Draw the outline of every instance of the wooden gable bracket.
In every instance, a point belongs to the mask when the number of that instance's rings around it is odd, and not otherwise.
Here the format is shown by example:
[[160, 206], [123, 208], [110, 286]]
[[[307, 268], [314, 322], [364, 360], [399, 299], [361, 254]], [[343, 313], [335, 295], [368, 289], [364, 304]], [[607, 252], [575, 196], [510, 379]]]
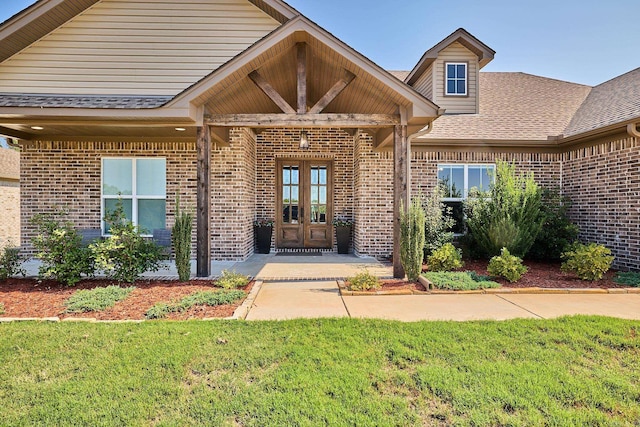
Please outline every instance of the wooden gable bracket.
[[355, 76], [354, 74], [344, 69], [344, 76], [335, 83], [331, 89], [326, 93], [318, 101], [309, 111], [310, 114], [314, 114], [321, 113], [342, 91], [354, 80]]
[[283, 113], [288, 114], [295, 114], [296, 112], [288, 103], [266, 79], [256, 70], [254, 70], [248, 75], [251, 80], [280, 108]]

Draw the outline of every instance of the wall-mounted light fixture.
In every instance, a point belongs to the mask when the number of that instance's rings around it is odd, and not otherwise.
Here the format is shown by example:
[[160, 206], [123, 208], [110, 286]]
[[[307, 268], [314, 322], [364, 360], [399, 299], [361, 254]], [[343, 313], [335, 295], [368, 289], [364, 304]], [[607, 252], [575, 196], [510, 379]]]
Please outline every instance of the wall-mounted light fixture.
[[44, 128], [40, 126], [31, 126], [31, 129], [36, 130], [43, 130]]
[[299, 148], [302, 149], [308, 149], [309, 147], [309, 142], [308, 135], [306, 130], [302, 130], [300, 134], [300, 139]]

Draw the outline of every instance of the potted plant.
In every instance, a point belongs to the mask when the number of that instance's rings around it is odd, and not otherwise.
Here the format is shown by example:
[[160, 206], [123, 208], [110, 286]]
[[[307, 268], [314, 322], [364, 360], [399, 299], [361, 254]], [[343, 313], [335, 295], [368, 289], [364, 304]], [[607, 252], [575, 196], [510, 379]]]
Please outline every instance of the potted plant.
[[333, 219], [332, 223], [335, 227], [336, 231], [337, 244], [338, 254], [349, 254], [349, 246], [351, 238], [351, 229], [353, 224], [352, 220], [341, 217], [337, 217]]
[[259, 219], [254, 221], [254, 233], [256, 237], [257, 249], [257, 253], [266, 254], [270, 253], [271, 242], [274, 220], [266, 219]]

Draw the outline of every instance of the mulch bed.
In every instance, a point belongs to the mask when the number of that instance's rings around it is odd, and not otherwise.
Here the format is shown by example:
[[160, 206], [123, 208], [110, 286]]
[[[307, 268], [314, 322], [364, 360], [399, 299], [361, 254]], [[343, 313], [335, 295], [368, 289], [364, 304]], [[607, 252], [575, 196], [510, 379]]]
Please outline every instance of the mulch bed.
[[[0, 301], [4, 306], [5, 312], [0, 317], [35, 318], [54, 317], [94, 318], [100, 320], [142, 320], [146, 311], [156, 303], [176, 301], [187, 295], [198, 291], [217, 290], [212, 281], [194, 280], [185, 283], [163, 280], [142, 280], [135, 283], [136, 288], [126, 299], [115, 304], [112, 308], [99, 312], [75, 313], [65, 313], [64, 301], [78, 290], [117, 285], [117, 283], [107, 280], [83, 280], [73, 287], [62, 285], [55, 281], [30, 279], [9, 279], [0, 283]], [[230, 317], [242, 301], [234, 304], [214, 307], [197, 306], [181, 313], [172, 313], [166, 318], [177, 320]], [[253, 286], [252, 282], [242, 289], [248, 294]]]

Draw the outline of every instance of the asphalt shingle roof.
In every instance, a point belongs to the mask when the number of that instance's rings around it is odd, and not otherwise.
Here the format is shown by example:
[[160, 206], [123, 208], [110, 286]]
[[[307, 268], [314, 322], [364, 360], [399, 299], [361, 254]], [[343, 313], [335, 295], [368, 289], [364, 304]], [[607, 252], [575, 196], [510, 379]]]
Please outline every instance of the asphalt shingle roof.
[[107, 95], [97, 96], [52, 95], [18, 94], [10, 93], [0, 93], [0, 107], [25, 107], [68, 108], [118, 109], [144, 109], [160, 107], [171, 100], [173, 96], [113, 96]]
[[565, 131], [565, 136], [570, 136], [634, 119], [640, 117], [640, 67], [599, 85], [593, 88], [572, 119]]
[[481, 72], [480, 77], [480, 109], [479, 114], [444, 115], [436, 119], [432, 132], [417, 140], [444, 139], [467, 140], [547, 140], [549, 136], [561, 135], [582, 103], [590, 92], [591, 87], [522, 73], [504, 72]]

